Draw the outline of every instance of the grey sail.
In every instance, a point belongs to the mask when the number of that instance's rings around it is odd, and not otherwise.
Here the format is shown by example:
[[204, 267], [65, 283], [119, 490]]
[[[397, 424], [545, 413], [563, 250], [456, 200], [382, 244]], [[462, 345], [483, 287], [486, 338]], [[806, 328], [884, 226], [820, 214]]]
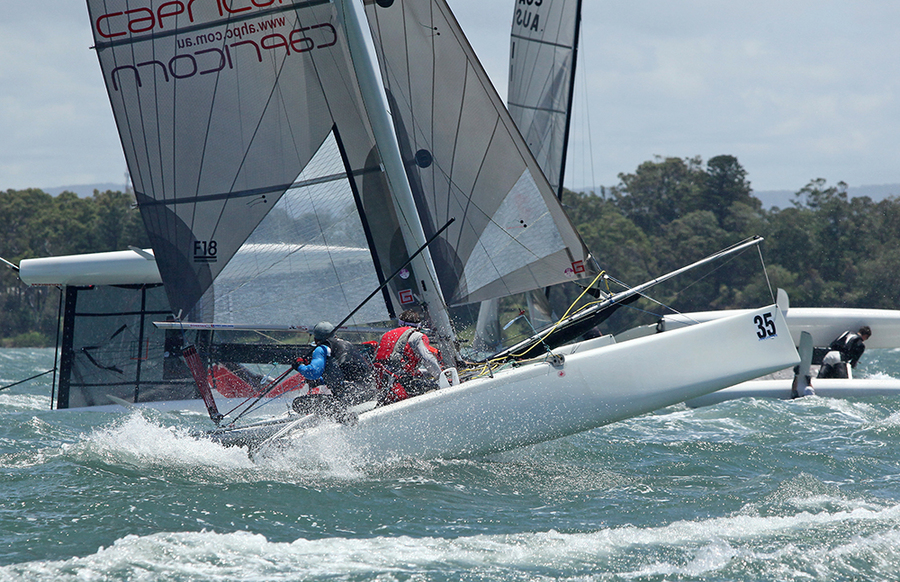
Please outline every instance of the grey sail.
[[505, 296], [587, 276], [595, 271], [588, 250], [569, 221], [444, 0], [413, 0], [391, 3], [370, 3], [366, 9], [405, 165], [426, 235], [437, 230], [452, 217], [456, 219], [432, 250], [435, 267], [449, 306]]
[[559, 194], [561, 190], [567, 144], [570, 105], [573, 85], [581, 0], [555, 0], [551, 2], [516, 3], [511, 32], [509, 80], [507, 106], [525, 140], [555, 191]]
[[[561, 198], [566, 155], [570, 105], [573, 91], [578, 22], [580, 15], [580, 0], [555, 0], [541, 3], [516, 3], [511, 30], [507, 107], [511, 116], [558, 198]], [[480, 308], [474, 343], [477, 346], [496, 346], [499, 341], [499, 322], [492, 319], [499, 317], [498, 304], [483, 303]], [[526, 293], [529, 321], [534, 328], [542, 328], [556, 320], [546, 294], [541, 289]]]
[[[393, 265], [403, 265], [406, 249], [393, 243], [397, 222], [389, 204], [378, 152], [365, 116], [344, 39], [332, 5], [326, 1], [184, 2], [149, 1], [137, 8], [127, 0], [88, 0], [95, 44], [138, 201], [173, 310], [191, 321], [308, 326], [322, 319], [340, 320], [382, 281]], [[401, 285], [395, 284], [360, 311], [351, 323], [386, 320], [403, 305], [400, 297], [415, 297], [415, 276]]]

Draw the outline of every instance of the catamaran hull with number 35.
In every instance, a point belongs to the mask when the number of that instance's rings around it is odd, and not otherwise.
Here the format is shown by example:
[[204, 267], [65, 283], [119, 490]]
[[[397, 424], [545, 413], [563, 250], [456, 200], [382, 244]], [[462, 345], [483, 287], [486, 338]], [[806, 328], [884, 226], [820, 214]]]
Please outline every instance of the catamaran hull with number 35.
[[[175, 320], [159, 324], [170, 329], [309, 329], [323, 319], [359, 329], [393, 320], [402, 310], [417, 306], [429, 321], [430, 337], [450, 369], [460, 360], [448, 309], [562, 283], [595, 280], [602, 270], [575, 230], [484, 71], [445, 0], [267, 0], [172, 2], [157, 0], [87, 0], [95, 44], [136, 196]], [[253, 429], [256, 450], [340, 436], [356, 448], [380, 455], [453, 456], [485, 453], [557, 438], [663, 407], [795, 364], [798, 356], [775, 305], [744, 315], [621, 344], [604, 337], [579, 343], [553, 342], [553, 335], [591, 321], [575, 318], [525, 346], [493, 358], [482, 376], [460, 369], [460, 383], [392, 405], [357, 411], [357, 423], [343, 425], [312, 416], [282, 420], [263, 429], [222, 428], [212, 435], [223, 442], [238, 442]]]

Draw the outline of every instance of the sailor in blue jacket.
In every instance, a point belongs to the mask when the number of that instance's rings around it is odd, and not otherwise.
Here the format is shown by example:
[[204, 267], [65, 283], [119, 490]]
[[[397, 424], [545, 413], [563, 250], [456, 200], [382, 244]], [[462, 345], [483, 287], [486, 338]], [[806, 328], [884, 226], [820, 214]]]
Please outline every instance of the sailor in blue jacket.
[[334, 332], [334, 326], [328, 322], [320, 322], [313, 328], [313, 339], [316, 346], [311, 355], [309, 363], [305, 364], [299, 359], [291, 366], [306, 378], [309, 386], [309, 393], [295, 398], [291, 407], [297, 412], [303, 414], [316, 414], [346, 423], [355, 421], [356, 415], [348, 410], [341, 397], [344, 390], [344, 379], [340, 368], [334, 360], [329, 340]]
[[[333, 325], [328, 322], [320, 322], [313, 328], [313, 338], [316, 345], [312, 353], [308, 364], [303, 364], [299, 358], [292, 367], [310, 381], [317, 381], [322, 380], [328, 360], [331, 355], [331, 349], [328, 343], [328, 339], [333, 332]], [[310, 382], [310, 386], [320, 384], [323, 382]]]

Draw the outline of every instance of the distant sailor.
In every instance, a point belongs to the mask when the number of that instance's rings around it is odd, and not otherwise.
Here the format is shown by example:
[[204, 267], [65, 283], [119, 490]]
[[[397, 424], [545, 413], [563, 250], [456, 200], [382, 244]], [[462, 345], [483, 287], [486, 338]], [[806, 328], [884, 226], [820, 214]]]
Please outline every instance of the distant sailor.
[[846, 331], [833, 341], [829, 346], [829, 350], [824, 357], [817, 378], [850, 378], [849, 367], [855, 368], [865, 349], [864, 342], [871, 337], [871, 330], [869, 326], [862, 326], [857, 333]]
[[441, 373], [441, 366], [438, 360], [438, 351], [430, 345], [428, 337], [420, 330], [422, 319], [419, 313], [413, 310], [406, 310], [398, 317], [398, 327], [384, 334], [381, 339], [375, 356], [380, 404], [387, 404], [400, 401], [413, 396], [438, 388], [437, 380]]

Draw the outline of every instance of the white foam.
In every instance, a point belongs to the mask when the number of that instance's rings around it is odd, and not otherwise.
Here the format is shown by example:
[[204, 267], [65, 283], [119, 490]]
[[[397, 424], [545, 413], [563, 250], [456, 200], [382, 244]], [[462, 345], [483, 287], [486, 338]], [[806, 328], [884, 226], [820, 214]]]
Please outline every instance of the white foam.
[[165, 426], [147, 417], [144, 412], [135, 411], [110, 426], [98, 428], [84, 437], [90, 451], [110, 459], [142, 465], [153, 464], [199, 466], [222, 468], [248, 468], [251, 464], [244, 450], [236, 448], [224, 448], [207, 439], [192, 436], [191, 430], [186, 427]]
[[693, 521], [679, 521], [659, 527], [624, 526], [587, 533], [568, 534], [555, 531], [446, 538], [404, 536], [352, 538], [336, 537], [314, 540], [299, 539], [291, 543], [270, 542], [262, 535], [247, 533], [181, 532], [125, 537], [91, 555], [54, 562], [32, 562], [0, 568], [0, 579], [63, 580], [145, 579], [204, 580], [265, 580], [430, 578], [457, 579], [463, 577], [502, 579], [511, 577], [554, 578], [600, 574], [628, 578], [728, 576], [730, 569], [743, 574], [756, 570], [770, 574], [766, 579], [790, 578], [811, 570], [820, 572], [820, 578], [841, 577], [863, 560], [880, 571], [896, 571], [900, 564], [900, 505], [772, 517], [740, 515]]
[[344, 480], [357, 480], [364, 477], [365, 458], [338, 439], [310, 439], [294, 442], [290, 448], [251, 458], [246, 448], [222, 446], [198, 434], [202, 432], [184, 425], [170, 426], [162, 422], [163, 416], [152, 410], [137, 410], [107, 426], [95, 429], [83, 438], [81, 443], [71, 447], [71, 454], [79, 454], [94, 458], [100, 457], [106, 463], [131, 466], [150, 471], [156, 470], [202, 480], [219, 479], [226, 481], [241, 481], [278, 480], [293, 483], [335, 479]]

